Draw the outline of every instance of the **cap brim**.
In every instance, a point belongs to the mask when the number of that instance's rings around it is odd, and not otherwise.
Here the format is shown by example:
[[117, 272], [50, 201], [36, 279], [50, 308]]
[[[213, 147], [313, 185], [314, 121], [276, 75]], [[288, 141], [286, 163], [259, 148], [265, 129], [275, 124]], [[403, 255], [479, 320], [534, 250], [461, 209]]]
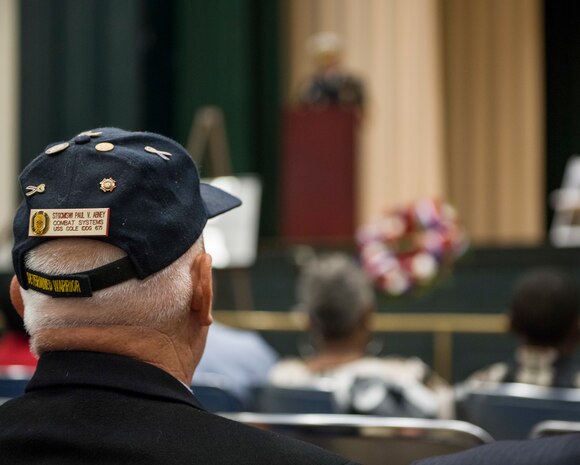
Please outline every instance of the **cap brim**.
[[212, 218], [228, 211], [241, 205], [242, 201], [238, 198], [216, 187], [204, 183], [200, 183], [200, 190], [201, 196], [205, 204], [208, 216], [208, 218]]

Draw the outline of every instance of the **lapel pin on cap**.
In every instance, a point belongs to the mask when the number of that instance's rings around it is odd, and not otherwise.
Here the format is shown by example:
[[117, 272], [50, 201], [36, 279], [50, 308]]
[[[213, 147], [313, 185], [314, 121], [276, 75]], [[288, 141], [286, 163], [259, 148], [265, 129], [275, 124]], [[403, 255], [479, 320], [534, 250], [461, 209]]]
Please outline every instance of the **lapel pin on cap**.
[[63, 151], [69, 147], [69, 143], [68, 142], [64, 142], [52, 146], [48, 148], [45, 150], [45, 154], [49, 155], [53, 155], [59, 153]]
[[107, 152], [113, 150], [114, 146], [112, 143], [107, 142], [104, 142], [97, 144], [95, 147], [96, 150], [102, 152]]
[[26, 189], [29, 192], [26, 192], [26, 196], [31, 196], [37, 193], [44, 193], [45, 191], [45, 184], [40, 184], [37, 186], [27, 186]]
[[94, 131], [84, 131], [77, 135], [81, 136], [96, 137], [97, 137], [103, 134], [102, 133], [101, 131], [92, 132]]
[[157, 155], [161, 158], [165, 160], [169, 160], [172, 155], [171, 153], [164, 151], [159, 150], [154, 148], [150, 146], [146, 146], [144, 149], [149, 153]]
[[104, 192], [112, 192], [116, 187], [116, 181], [112, 178], [104, 178], [100, 183], [100, 189]]

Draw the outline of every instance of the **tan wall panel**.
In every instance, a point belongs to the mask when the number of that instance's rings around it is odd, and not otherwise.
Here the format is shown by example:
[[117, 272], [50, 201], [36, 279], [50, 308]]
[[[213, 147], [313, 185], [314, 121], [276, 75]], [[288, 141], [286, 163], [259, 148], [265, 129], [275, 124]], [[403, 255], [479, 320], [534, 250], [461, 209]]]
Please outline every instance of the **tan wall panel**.
[[342, 6], [340, 0], [317, 0], [315, 3], [317, 7], [318, 11], [317, 17], [318, 21], [317, 26], [318, 31], [336, 31], [341, 30], [341, 25], [339, 22], [339, 11]]
[[522, 32], [520, 58], [523, 70], [536, 70], [536, 72], [527, 71], [523, 73], [521, 85], [522, 101], [526, 104], [520, 113], [521, 131], [519, 139], [520, 145], [521, 175], [525, 181], [521, 190], [519, 206], [521, 212], [523, 229], [521, 233], [523, 241], [531, 243], [537, 242], [543, 239], [544, 219], [546, 196], [544, 184], [545, 160], [543, 155], [545, 148], [544, 119], [545, 109], [544, 104], [543, 55], [543, 39], [542, 8], [540, 4], [531, 9], [527, 7], [528, 0], [519, 0], [520, 21], [525, 25]]
[[400, 173], [402, 182], [400, 189], [402, 201], [409, 201], [417, 198], [437, 195], [443, 193], [442, 171], [443, 130], [442, 123], [442, 94], [438, 39], [438, 13], [435, 2], [408, 1], [398, 2], [397, 28], [398, 34], [396, 52], [398, 56], [398, 89], [399, 103], [396, 107], [396, 115], [401, 115], [399, 122], [401, 144], [400, 152], [403, 163]]
[[343, 36], [345, 44], [345, 51], [344, 58], [346, 63], [360, 76], [368, 80], [368, 76], [367, 63], [369, 62], [370, 50], [370, 46], [366, 31], [370, 22], [370, 5], [366, 2], [362, 2], [359, 0], [342, 0], [341, 19], [341, 24], [343, 24]]
[[398, 171], [396, 152], [398, 141], [393, 113], [383, 110], [393, 104], [395, 99], [396, 75], [389, 65], [394, 55], [394, 25], [391, 19], [394, 14], [394, 2], [372, 2], [369, 7], [370, 11], [370, 21], [366, 29], [366, 35], [369, 46], [369, 61], [366, 65], [368, 70], [367, 91], [370, 97], [367, 105], [361, 144], [362, 149], [359, 155], [359, 170], [361, 174], [359, 197], [359, 222], [372, 217], [384, 206], [384, 199], [390, 198], [397, 189], [397, 177], [393, 174]]
[[16, 205], [16, 183], [18, 159], [18, 129], [19, 113], [18, 98], [19, 94], [18, 77], [18, 0], [1, 0], [0, 5], [0, 66], [2, 70], [2, 77], [0, 81], [0, 140], [0, 268], [11, 267], [9, 255], [10, 244], [3, 243], [6, 237], [4, 233], [11, 231], [10, 227]]
[[310, 0], [286, 0], [282, 2], [284, 14], [282, 20], [282, 27], [286, 34], [283, 40], [285, 47], [286, 66], [284, 66], [284, 75], [287, 77], [285, 93], [287, 102], [291, 101], [301, 80], [307, 75], [310, 69], [310, 63], [306, 54], [305, 47], [305, 38], [312, 34], [315, 17], [314, 1]]
[[[464, 5], [463, 0], [444, 0], [442, 4], [442, 26], [445, 31], [445, 44], [446, 52], [454, 56], [455, 60], [447, 62], [445, 68], [444, 95], [446, 96], [445, 109], [447, 121], [446, 128], [446, 159], [445, 166], [447, 177], [447, 194], [462, 191], [464, 195], [455, 197], [454, 202], [457, 208], [464, 216], [471, 202], [471, 191], [465, 188], [469, 183], [474, 181], [470, 179], [470, 157], [464, 156], [461, 149], [465, 144], [465, 140], [469, 137], [465, 116], [461, 113], [465, 99], [465, 86], [458, 87], [453, 84], [460, 80], [465, 64], [465, 42], [464, 37], [466, 26], [464, 22], [451, 20], [450, 11], [455, 11], [457, 16], [461, 16]], [[449, 98], [452, 94], [456, 98]]]
[[445, 76], [447, 131], [448, 143], [446, 153], [449, 172], [449, 190], [451, 199], [458, 207], [475, 242], [500, 244], [535, 243], [543, 239], [544, 188], [541, 181], [543, 144], [542, 101], [541, 30], [540, 26], [541, 10], [539, 0], [443, 0]]

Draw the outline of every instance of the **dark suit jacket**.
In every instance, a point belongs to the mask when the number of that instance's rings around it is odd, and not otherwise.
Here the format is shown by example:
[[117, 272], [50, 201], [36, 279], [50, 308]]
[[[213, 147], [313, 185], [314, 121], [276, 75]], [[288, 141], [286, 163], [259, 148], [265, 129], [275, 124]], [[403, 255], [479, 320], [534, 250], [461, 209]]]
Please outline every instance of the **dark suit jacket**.
[[519, 441], [501, 441], [477, 447], [460, 453], [432, 458], [420, 461], [414, 465], [422, 465], [576, 465], [580, 464], [580, 434], [570, 434], [561, 436]]
[[306, 443], [243, 425], [206, 412], [187, 388], [169, 374], [151, 365], [122, 356], [91, 352], [48, 352], [40, 358], [37, 371], [23, 396], [10, 401], [0, 407], [0, 463], [5, 464], [164, 464], [294, 464], [352, 464], [345, 459]]

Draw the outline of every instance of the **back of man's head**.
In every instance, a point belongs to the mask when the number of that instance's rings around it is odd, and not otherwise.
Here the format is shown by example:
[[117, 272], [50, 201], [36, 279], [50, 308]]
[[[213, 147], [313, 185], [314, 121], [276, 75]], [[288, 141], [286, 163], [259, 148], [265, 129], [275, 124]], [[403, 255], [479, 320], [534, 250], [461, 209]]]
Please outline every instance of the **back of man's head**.
[[512, 295], [510, 306], [511, 330], [524, 339], [525, 343], [537, 346], [549, 346], [556, 347], [566, 340], [570, 334], [577, 334], [578, 330], [579, 306], [579, 298], [576, 284], [565, 274], [555, 269], [543, 268], [529, 271], [517, 282]]
[[50, 146], [26, 167], [20, 177], [23, 200], [14, 219], [13, 263], [25, 304], [25, 323], [32, 336], [41, 329], [86, 326], [136, 326], [161, 329], [185, 316], [194, 292], [191, 269], [197, 255], [203, 251], [202, 231], [208, 219], [238, 206], [239, 200], [218, 189], [200, 182], [197, 168], [184, 148], [174, 141], [158, 134], [126, 131], [115, 128], [101, 128], [81, 133], [68, 141]]
[[[51, 328], [98, 326], [110, 326], [145, 327], [162, 330], [167, 329], [183, 320], [188, 310], [188, 304], [192, 296], [192, 285], [190, 273], [191, 262], [196, 254], [203, 251], [203, 245], [201, 239], [185, 253], [170, 265], [158, 272], [142, 280], [132, 279], [96, 292], [90, 297], [55, 298], [30, 289], [21, 291], [26, 310], [24, 319], [27, 330], [32, 336], [33, 350], [37, 350], [34, 337], [41, 330]], [[90, 239], [60, 239], [42, 244], [28, 253], [26, 259], [26, 267], [46, 275], [69, 275], [100, 267], [126, 256], [121, 249], [106, 243]]]

